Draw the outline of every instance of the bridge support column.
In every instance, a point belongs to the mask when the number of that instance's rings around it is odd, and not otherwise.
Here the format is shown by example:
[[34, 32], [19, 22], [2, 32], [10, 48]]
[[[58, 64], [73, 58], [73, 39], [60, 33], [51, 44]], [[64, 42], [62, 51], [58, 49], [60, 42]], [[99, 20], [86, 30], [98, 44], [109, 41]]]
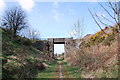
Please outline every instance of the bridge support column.
[[54, 42], [52, 45], [53, 50], [52, 51], [52, 58], [54, 58]]
[[52, 56], [54, 59], [54, 40], [53, 38], [52, 48], [53, 46]]

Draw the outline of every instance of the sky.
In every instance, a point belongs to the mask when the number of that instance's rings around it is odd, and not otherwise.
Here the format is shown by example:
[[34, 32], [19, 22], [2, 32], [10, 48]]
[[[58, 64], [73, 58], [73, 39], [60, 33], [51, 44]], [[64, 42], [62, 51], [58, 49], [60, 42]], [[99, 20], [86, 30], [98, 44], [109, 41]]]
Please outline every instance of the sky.
[[[93, 34], [100, 30], [99, 28], [92, 18], [88, 10], [89, 8], [94, 14], [95, 12], [98, 16], [102, 16], [101, 15], [108, 18], [110, 20], [112, 20], [109, 16], [99, 4], [97, 1], [98, 0], [87, 0], [87, 2], [82, 2], [78, 1], [76, 2], [72, 1], [70, 2], [69, 0], [65, 2], [60, 1], [56, 0], [57, 1], [51, 0], [47, 0], [46, 2], [42, 1], [42, 2], [38, 0], [0, 0], [0, 17], [1, 19], [4, 14], [4, 11], [7, 9], [15, 7], [20, 6], [24, 9], [27, 14], [28, 22], [30, 26], [28, 26], [32, 29], [39, 31], [41, 35], [40, 34], [40, 38], [68, 38], [72, 36], [75, 32], [74, 28], [74, 24], [77, 24], [78, 21], [82, 21], [83, 25], [83, 36], [85, 36], [87, 34]], [[55, 45], [55, 53], [62, 53], [64, 50], [64, 46], [62, 45]], [[110, 10], [107, 2], [102, 2], [102, 5], [106, 7], [105, 8], [112, 12], [111, 8]], [[102, 25], [102, 29], [103, 28], [106, 26]], [[107, 22], [102, 19], [102, 18], [100, 19], [104, 21], [105, 22]], [[109, 24], [111, 24], [110, 22]], [[48, 1], [50, 2], [47, 2]]]

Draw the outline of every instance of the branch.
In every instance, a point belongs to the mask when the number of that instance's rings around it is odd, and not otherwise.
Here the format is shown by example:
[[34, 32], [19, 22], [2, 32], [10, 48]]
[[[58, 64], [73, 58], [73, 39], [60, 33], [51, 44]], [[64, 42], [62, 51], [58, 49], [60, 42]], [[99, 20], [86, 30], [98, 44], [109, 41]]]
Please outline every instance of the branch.
[[95, 15], [100, 22], [104, 25], [107, 26], [111, 26], [107, 24], [101, 21], [101, 20], [95, 12]]
[[99, 2], [98, 2], [100, 5], [108, 14], [110, 16], [114, 19], [115, 19], [109, 12], [105, 7], [104, 9], [104, 6]]
[[111, 0], [107, 0], [109, 1], [109, 5], [111, 6], [108, 7], [112, 8], [112, 9], [116, 15], [117, 13], [117, 8], [115, 11], [115, 9], [110, 1]]
[[105, 7], [99, 2], [98, 2], [102, 8], [106, 11], [109, 16], [114, 19], [117, 24], [118, 24], [118, 23], [115, 17], [113, 17]]
[[100, 16], [102, 17], [106, 20], [112, 23], [115, 23], [111, 21], [102, 15]]
[[102, 29], [100, 25], [95, 18], [90, 10], [88, 9], [92, 17], [101, 30], [106, 34], [108, 33], [105, 33], [103, 29]]

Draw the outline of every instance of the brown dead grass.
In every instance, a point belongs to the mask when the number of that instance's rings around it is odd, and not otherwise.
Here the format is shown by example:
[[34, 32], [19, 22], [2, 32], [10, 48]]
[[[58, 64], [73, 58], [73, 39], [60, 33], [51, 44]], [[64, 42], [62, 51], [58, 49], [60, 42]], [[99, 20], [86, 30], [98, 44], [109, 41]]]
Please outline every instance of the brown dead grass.
[[[118, 52], [117, 41], [112, 41], [112, 44], [110, 46], [102, 45], [104, 44], [95, 45], [91, 47], [82, 47], [81, 49], [77, 49], [74, 51], [70, 53], [69, 52], [69, 57], [65, 57], [67, 58], [65, 59], [69, 64], [73, 66], [78, 66], [81, 70], [85, 71], [82, 73], [82, 77], [85, 78], [94, 78], [98, 77], [109, 70], [110, 70], [111, 66], [116, 65], [117, 65], [117, 59], [118, 61], [117, 54]], [[108, 75], [109, 79], [111, 76]]]

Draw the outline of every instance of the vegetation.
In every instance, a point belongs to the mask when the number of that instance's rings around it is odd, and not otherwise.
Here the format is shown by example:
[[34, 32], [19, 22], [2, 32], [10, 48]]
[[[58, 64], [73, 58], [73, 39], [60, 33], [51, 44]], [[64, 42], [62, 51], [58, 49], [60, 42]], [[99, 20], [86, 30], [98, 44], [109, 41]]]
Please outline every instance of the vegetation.
[[3, 45], [2, 52], [2, 63], [3, 67], [2, 65], [3, 73], [3, 79], [10, 78], [31, 78], [35, 76], [40, 69], [36, 67], [36, 64], [44, 61], [46, 59], [42, 56], [44, 56], [44, 54], [38, 50], [36, 48], [32, 47], [32, 41], [26, 38], [23, 38], [19, 36], [16, 37], [18, 38], [13, 39], [7, 31], [3, 29], [2, 31], [1, 29], [2, 33], [2, 47]]
[[46, 68], [48, 69], [43, 70], [38, 72], [38, 76], [37, 74], [35, 78], [59, 78], [59, 70], [58, 72], [59, 68], [57, 62], [57, 61], [52, 62], [54, 63], [48, 64], [50, 66]]
[[3, 25], [2, 26], [9, 30], [10, 33], [12, 33], [13, 33], [13, 36], [12, 35], [12, 34], [10, 35], [13, 37], [15, 37], [16, 37], [17, 33], [18, 33], [23, 29], [27, 27], [28, 27], [27, 20], [26, 19], [26, 15], [24, 11], [19, 7], [20, 8], [16, 7], [12, 9], [6, 10], [5, 14], [3, 18]]
[[[69, 43], [71, 48], [66, 48], [70, 50], [67, 50], [68, 54], [65, 54], [66, 57], [64, 59], [64, 53], [63, 53], [59, 55], [55, 55], [56, 58], [59, 57], [58, 59], [54, 60], [54, 62], [50, 63], [50, 59], [47, 59], [48, 57], [50, 58], [50, 56], [48, 56], [49, 51], [46, 51], [46, 53], [41, 52], [41, 51], [34, 47], [33, 46], [33, 42], [38, 39], [38, 36], [40, 36], [39, 32], [33, 29], [28, 31], [26, 37], [22, 37], [18, 35], [21, 31], [21, 30], [26, 28], [28, 25], [25, 12], [20, 8], [14, 8], [6, 11], [4, 16], [3, 18], [2, 27], [4, 28], [0, 28], [1, 32], [0, 31], [2, 38], [2, 55], [1, 53], [0, 58], [2, 61], [2, 73], [3, 79], [14, 78], [21, 78], [19, 79], [28, 78], [60, 78], [60, 72], [63, 74], [63, 78], [117, 78], [118, 76], [118, 54], [119, 45], [117, 48], [118, 42], [117, 43], [118, 36], [117, 36], [119, 32], [118, 32], [117, 28], [120, 27], [116, 18], [116, 16], [118, 16], [117, 8], [113, 8], [115, 7], [109, 2], [110, 8], [115, 12], [113, 12], [115, 16], [113, 18], [115, 22], [116, 25], [112, 27], [105, 27], [103, 30], [100, 25], [99, 22], [105, 25], [107, 25], [105, 23], [101, 21], [97, 14], [93, 14], [89, 9], [90, 14], [101, 30], [101, 31], [98, 32], [92, 35], [86, 40], [84, 39], [86, 38], [82, 38], [83, 32], [83, 23], [81, 20], [81, 25], [79, 21], [78, 20], [77, 24], [74, 24], [73, 37], [79, 38], [79, 40], [75, 39], [72, 43], [72, 39]], [[101, 3], [99, 3], [101, 7], [105, 10], [110, 17], [113, 17]], [[60, 71], [59, 70], [61, 65], [62, 65], [62, 71]], [[41, 44], [40, 47], [43, 47], [44, 44]], [[106, 19], [103, 15], [102, 18]], [[110, 22], [108, 19], [107, 20]]]
[[78, 73], [78, 69], [74, 67], [69, 66], [69, 65], [60, 58], [59, 58], [56, 60], [52, 63], [51, 63], [47, 69], [40, 71], [39, 72], [37, 76], [34, 78], [45, 78], [43, 79], [47, 78], [45, 79], [50, 78], [54, 78], [59, 79], [60, 76], [59, 73], [60, 75], [59, 70], [59, 63], [62, 64], [62, 70], [63, 78], [80, 78], [80, 75]]
[[67, 55], [65, 59], [71, 66], [75, 66], [79, 68], [79, 72], [81, 73], [81, 77], [86, 78], [104, 78], [102, 77], [107, 78], [117, 78], [118, 76], [118, 66], [117, 62], [118, 58], [117, 57], [118, 49], [117, 44], [118, 46], [117, 37], [117, 31], [115, 30], [116, 26], [110, 28], [109, 29], [108, 27], [106, 31], [110, 33], [105, 34], [104, 32], [100, 31], [95, 34], [94, 34], [87, 38], [89, 39], [87, 40], [82, 39], [82, 43], [80, 45], [80, 49], [77, 49], [77, 48], [73, 51], [69, 51], [69, 55], [67, 58]]
[[[39, 50], [35, 47], [34, 48], [33, 44], [38, 37], [40, 35], [38, 35], [39, 33], [35, 31], [33, 31], [29, 32], [29, 34], [27, 38], [26, 37], [22, 37], [17, 33], [20, 33], [22, 29], [24, 29], [28, 26], [26, 18], [26, 15], [24, 11], [20, 8], [16, 8], [18, 7], [11, 9], [6, 11], [3, 19], [2, 26], [0, 26], [0, 31], [2, 39], [1, 43], [2, 47], [2, 54], [0, 56], [0, 60], [2, 60], [2, 74], [0, 73], [1, 74], [3, 79], [17, 78], [21, 79], [26, 78], [31, 78], [35, 77], [38, 73], [40, 71], [46, 68], [45, 64], [47, 60], [47, 63], [49, 63], [53, 61], [51, 57], [51, 60], [50, 57]], [[48, 58], [50, 59], [47, 59]], [[50, 60], [52, 61], [49, 61]]]

